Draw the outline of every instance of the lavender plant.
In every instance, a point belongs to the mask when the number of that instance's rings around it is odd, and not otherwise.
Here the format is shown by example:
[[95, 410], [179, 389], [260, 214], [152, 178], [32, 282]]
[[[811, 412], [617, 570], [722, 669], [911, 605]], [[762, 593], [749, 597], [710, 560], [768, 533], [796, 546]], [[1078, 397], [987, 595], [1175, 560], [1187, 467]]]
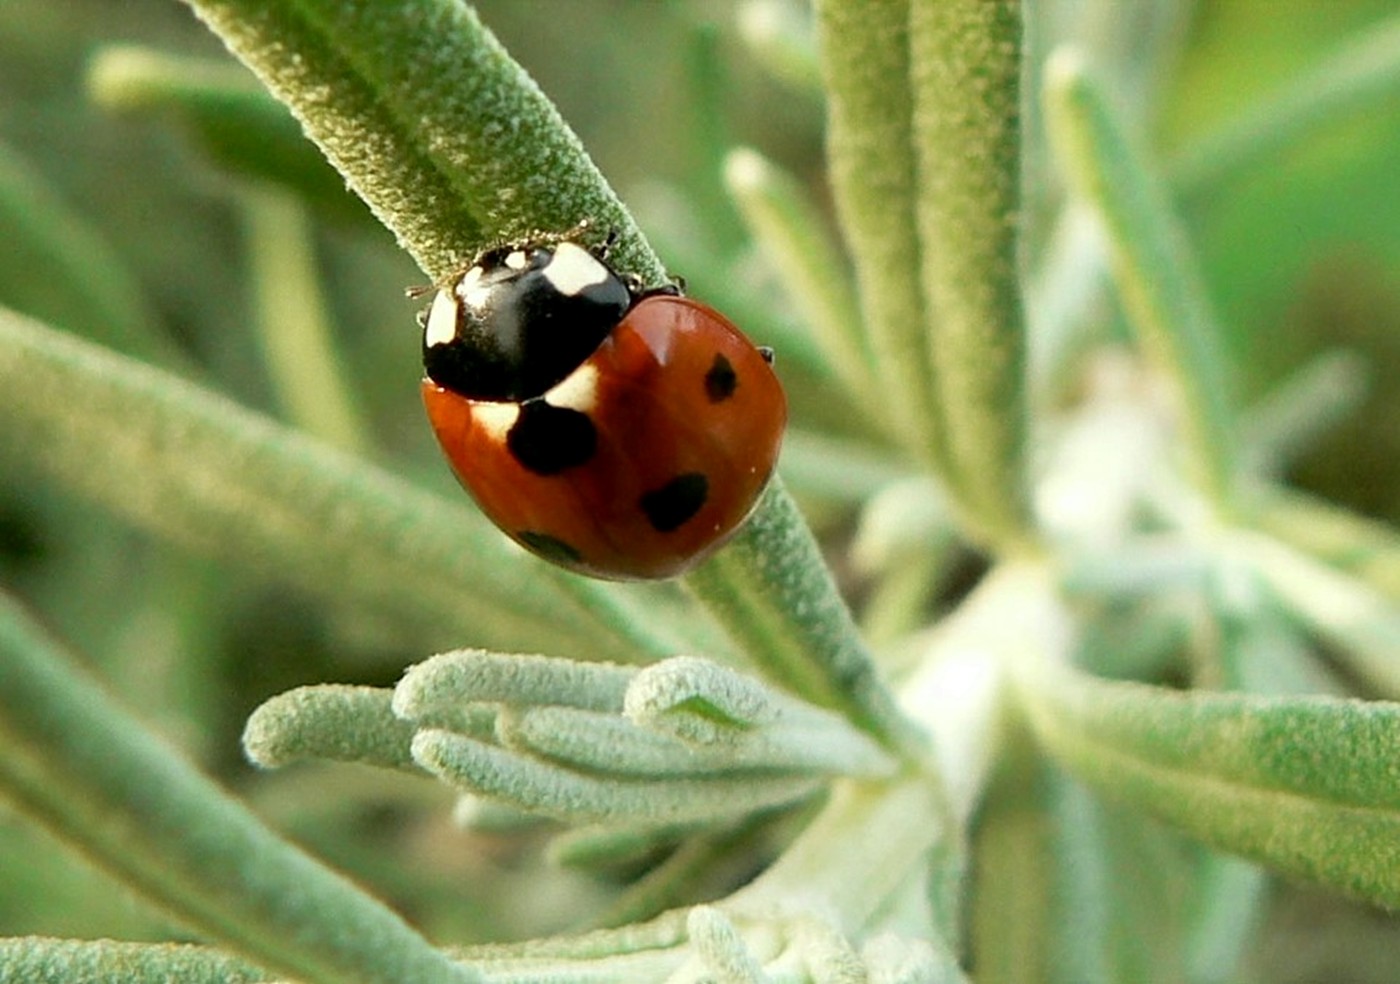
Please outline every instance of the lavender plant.
[[[120, 263], [60, 240], [76, 289], [92, 295], [117, 351], [0, 308], [0, 397], [9, 461], [161, 538], [255, 568], [350, 610], [389, 612], [412, 663], [392, 687], [319, 682], [271, 696], [247, 718], [243, 750], [260, 767], [348, 761], [447, 787], [461, 827], [531, 839], [562, 866], [630, 865], [635, 876], [559, 934], [483, 945], [430, 939], [396, 911], [281, 836], [123, 711], [16, 599], [0, 607], [0, 791], [23, 813], [167, 914], [186, 942], [0, 938], [0, 981], [245, 981], [250, 982], [1243, 980], [1271, 877], [1305, 880], [1382, 909], [1400, 904], [1400, 619], [1396, 532], [1283, 482], [1280, 468], [1345, 402], [1358, 370], [1349, 357], [1329, 357], [1253, 411], [1238, 392], [1221, 321], [1180, 209], [1400, 86], [1400, 23], [1383, 23], [1175, 162], [1156, 159], [1141, 129], [1179, 26], [1155, 3], [1122, 4], [1118, 35], [1073, 6], [997, 0], [819, 0], [811, 24], [781, 3], [745, 4], [744, 27], [756, 56], [825, 102], [828, 182], [839, 239], [802, 182], [753, 148], [731, 148], [719, 169], [737, 216], [801, 324], [762, 317], [800, 399], [782, 470], [735, 541], [676, 585], [609, 586], [556, 571], [517, 551], [466, 506], [381, 465], [337, 352], [310, 242], [309, 211], [363, 224], [367, 217], [326, 190], [324, 173], [268, 96], [225, 67], [114, 47], [93, 62], [91, 91], [105, 105], [176, 113], [225, 166], [257, 181], [246, 197], [261, 341], [288, 427], [218, 394], [151, 332], [143, 303], [94, 272]], [[451, 277], [485, 241], [589, 220], [616, 230], [615, 262], [654, 282], [667, 268], [554, 107], [470, 8], [454, 0], [351, 5], [330, 0], [187, 0], [194, 11], [280, 102], [430, 282]], [[810, 498], [855, 510], [855, 536], [816, 539], [797, 504]], [[844, 429], [804, 421], [802, 393], [838, 407]], [[853, 609], [823, 553], [857, 572], [863, 596]], [[0, 215], [30, 178], [0, 161]], [[1111, 340], [1101, 311], [1116, 301], [1127, 333]], [[698, 281], [724, 267], [697, 256]]]

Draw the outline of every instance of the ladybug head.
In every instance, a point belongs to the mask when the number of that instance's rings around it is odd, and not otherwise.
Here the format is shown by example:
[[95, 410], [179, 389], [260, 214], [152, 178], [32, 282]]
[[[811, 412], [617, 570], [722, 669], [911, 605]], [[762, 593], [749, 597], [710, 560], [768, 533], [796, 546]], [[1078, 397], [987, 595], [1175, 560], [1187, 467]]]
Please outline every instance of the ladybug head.
[[427, 376], [439, 385], [471, 400], [520, 402], [543, 394], [585, 361], [625, 315], [634, 298], [626, 283], [593, 253], [569, 240], [548, 246], [506, 246], [487, 251], [453, 284], [437, 293], [424, 322], [423, 355]]

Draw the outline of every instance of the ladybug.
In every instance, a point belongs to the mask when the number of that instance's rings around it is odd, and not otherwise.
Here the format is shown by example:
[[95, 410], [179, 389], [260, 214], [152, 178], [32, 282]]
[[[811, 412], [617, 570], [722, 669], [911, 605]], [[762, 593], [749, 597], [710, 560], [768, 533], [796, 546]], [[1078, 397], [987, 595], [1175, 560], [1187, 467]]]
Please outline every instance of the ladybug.
[[490, 248], [437, 293], [423, 317], [423, 401], [436, 436], [455, 474], [490, 519], [525, 549], [573, 571], [606, 579], [659, 579], [681, 574], [727, 540], [751, 513], [775, 466], [786, 421], [786, 398], [771, 365], [772, 351], [756, 347], [725, 317], [670, 285], [649, 291], [605, 262], [610, 240], [593, 250], [563, 237]]

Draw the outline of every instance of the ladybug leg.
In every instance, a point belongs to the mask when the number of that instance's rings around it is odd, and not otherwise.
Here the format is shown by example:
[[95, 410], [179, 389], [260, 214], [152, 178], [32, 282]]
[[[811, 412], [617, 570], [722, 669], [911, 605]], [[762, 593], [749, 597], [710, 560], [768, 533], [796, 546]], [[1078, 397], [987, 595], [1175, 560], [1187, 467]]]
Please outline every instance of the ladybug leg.
[[685, 281], [680, 278], [675, 278], [673, 282], [654, 287], [648, 287], [644, 285], [640, 278], [634, 275], [629, 275], [623, 278], [629, 291], [639, 300], [655, 296], [683, 296], [685, 289]]
[[[601, 260], [606, 260], [612, 248], [616, 243], [620, 237], [620, 231], [615, 227], [609, 227], [606, 235], [602, 242], [597, 245], [594, 249], [595, 255]], [[589, 220], [584, 220], [585, 225]]]

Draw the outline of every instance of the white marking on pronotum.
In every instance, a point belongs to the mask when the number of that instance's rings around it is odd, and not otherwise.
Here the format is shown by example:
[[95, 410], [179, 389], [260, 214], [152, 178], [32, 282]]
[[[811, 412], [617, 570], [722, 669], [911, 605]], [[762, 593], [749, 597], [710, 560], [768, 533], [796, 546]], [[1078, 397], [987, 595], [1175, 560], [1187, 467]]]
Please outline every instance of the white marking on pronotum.
[[447, 291], [439, 291], [435, 296], [430, 308], [425, 330], [424, 342], [428, 347], [450, 344], [456, 338], [458, 303], [455, 297]]
[[469, 270], [464, 276], [456, 288], [456, 294], [469, 309], [479, 309], [483, 307], [490, 295], [491, 287], [480, 284], [485, 271], [482, 267], [476, 266]]
[[609, 274], [607, 268], [585, 249], [573, 243], [563, 242], [557, 246], [550, 261], [543, 269], [543, 275], [560, 294], [571, 297], [579, 294], [589, 287], [605, 282]]
[[563, 407], [586, 413], [592, 412], [597, 400], [598, 368], [590, 363], [584, 363], [563, 380], [546, 392], [545, 397], [547, 402], [554, 406]]
[[514, 425], [519, 416], [520, 410], [519, 404], [508, 402], [473, 402], [470, 407], [474, 425], [482, 429], [496, 442], [504, 444], [510, 430]]
[[514, 250], [507, 255], [504, 260], [504, 265], [513, 270], [523, 270], [527, 265], [527, 257], [523, 250]]

